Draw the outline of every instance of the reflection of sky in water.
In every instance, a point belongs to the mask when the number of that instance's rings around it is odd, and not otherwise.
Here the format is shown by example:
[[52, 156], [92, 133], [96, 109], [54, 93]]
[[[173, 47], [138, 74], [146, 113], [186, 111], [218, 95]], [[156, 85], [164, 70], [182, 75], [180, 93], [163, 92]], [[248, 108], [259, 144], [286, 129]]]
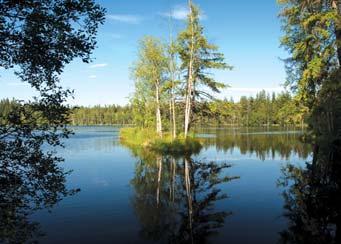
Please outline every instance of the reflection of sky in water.
[[[64, 167], [73, 170], [72, 174], [68, 177], [68, 187], [81, 187], [81, 192], [73, 197], [64, 199], [51, 213], [40, 211], [34, 215], [34, 219], [40, 222], [47, 235], [41, 240], [51, 243], [118, 243], [120, 239], [127, 243], [142, 242], [139, 235], [140, 225], [131, 206], [131, 200], [134, 194], [129, 183], [134, 176], [136, 161], [129, 150], [118, 143], [119, 134], [117, 128], [105, 127], [82, 127], [75, 130], [76, 134], [66, 141], [66, 148], [60, 150], [59, 154], [65, 157]], [[237, 144], [227, 150], [219, 150], [211, 143], [203, 149], [200, 155], [193, 157], [197, 159], [230, 163], [234, 166], [224, 171], [229, 176], [239, 176], [241, 178], [220, 186], [223, 192], [228, 194], [228, 198], [216, 203], [216, 208], [233, 212], [232, 216], [226, 218], [225, 226], [220, 230], [220, 234], [212, 238], [213, 243], [225, 240], [238, 241], [242, 243], [248, 240], [253, 240], [257, 243], [275, 243], [278, 238], [278, 232], [285, 227], [285, 221], [280, 216], [282, 212], [283, 201], [280, 195], [282, 190], [275, 185], [280, 175], [280, 169], [287, 162], [302, 164], [307, 160], [292, 151], [284, 157], [277, 150], [273, 155], [271, 151], [263, 153], [261, 158], [255, 151], [242, 153]], [[249, 235], [244, 235], [246, 230]], [[279, 135], [273, 134], [274, 138]]]

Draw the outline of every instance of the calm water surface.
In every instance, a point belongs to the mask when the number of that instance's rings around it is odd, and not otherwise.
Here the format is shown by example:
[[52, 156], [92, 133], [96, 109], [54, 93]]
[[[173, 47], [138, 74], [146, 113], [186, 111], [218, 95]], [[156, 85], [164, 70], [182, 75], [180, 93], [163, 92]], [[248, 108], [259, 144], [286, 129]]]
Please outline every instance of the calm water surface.
[[174, 158], [127, 148], [119, 143], [118, 129], [113, 127], [84, 127], [75, 129], [76, 134], [66, 142], [66, 148], [58, 151], [66, 160], [62, 167], [74, 171], [68, 176], [66, 185], [70, 188], [81, 188], [79, 193], [65, 198], [50, 210], [40, 210], [31, 215], [31, 220], [39, 223], [44, 236], [40, 238], [41, 243], [204, 243], [277, 243], [280, 239], [280, 232], [286, 231], [288, 223], [283, 214], [284, 199], [282, 195], [284, 187], [277, 185], [283, 174], [281, 170], [288, 163], [304, 166], [305, 162], [311, 160], [310, 147], [299, 142], [300, 132], [287, 131], [232, 130], [219, 128], [203, 129], [197, 132], [202, 139], [205, 146], [198, 155]]

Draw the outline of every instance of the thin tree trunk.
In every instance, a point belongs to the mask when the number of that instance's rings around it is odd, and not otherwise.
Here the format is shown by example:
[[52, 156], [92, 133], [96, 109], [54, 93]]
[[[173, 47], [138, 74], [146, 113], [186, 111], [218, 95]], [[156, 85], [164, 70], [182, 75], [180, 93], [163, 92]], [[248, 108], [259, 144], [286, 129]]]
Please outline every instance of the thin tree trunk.
[[185, 181], [186, 193], [188, 205], [188, 213], [190, 234], [191, 238], [191, 242], [193, 243], [193, 233], [192, 229], [193, 223], [193, 208], [192, 203], [193, 205], [191, 190], [190, 171], [189, 163], [187, 158], [185, 158], [185, 166], [184, 164], [185, 172]]
[[169, 66], [170, 64], [169, 70], [170, 68], [171, 84], [171, 92], [170, 111], [171, 118], [172, 132], [172, 138], [175, 139], [176, 137], [176, 122], [175, 103], [175, 93], [174, 95], [175, 81], [176, 63], [174, 54], [173, 49], [173, 44], [172, 25], [172, 15], [171, 13], [169, 19], [170, 39], [170, 61]]
[[159, 206], [160, 198], [160, 184], [161, 180], [162, 168], [162, 158], [161, 156], [157, 156], [157, 164], [159, 168], [158, 172], [157, 187], [156, 199], [157, 201], [157, 207]]
[[175, 184], [176, 168], [176, 162], [175, 158], [172, 157], [171, 160], [171, 175], [170, 192], [170, 201], [173, 202], [174, 202], [175, 198]]
[[174, 95], [173, 93], [172, 104], [172, 113], [173, 129], [173, 139], [177, 138], [176, 137], [176, 119], [175, 104], [175, 100]]
[[160, 94], [159, 81], [157, 81], [156, 84], [156, 116], [156, 129], [157, 133], [161, 138], [162, 136], [162, 123], [161, 119], [160, 102]]
[[171, 76], [171, 93], [170, 110], [172, 131], [172, 138], [175, 139], [176, 137], [176, 120], [175, 103], [175, 98], [174, 89], [175, 83], [174, 85], [175, 77], [175, 69], [174, 58], [172, 55], [171, 60], [170, 68]]
[[172, 174], [173, 170], [173, 165], [171, 162], [170, 166], [170, 170], [171, 174], [169, 188], [169, 199], [171, 202], [172, 198], [172, 194], [173, 188], [172, 190], [173, 182], [173, 178]]
[[170, 118], [169, 116], [170, 130], [172, 135], [173, 135], [172, 130], [173, 132], [172, 127], [173, 127], [172, 122], [173, 124], [172, 119], [172, 100], [170, 97], [169, 104], [169, 114]]
[[191, 35], [190, 56], [188, 71], [187, 91], [186, 92], [185, 113], [185, 119], [184, 130], [185, 138], [187, 137], [189, 129], [189, 126], [191, 114], [193, 85], [193, 66], [194, 38], [194, 28], [192, 8], [192, 2], [193, 1], [189, 0], [188, 3], [190, 11], [189, 15], [190, 15]]
[[[337, 55], [340, 67], [341, 65], [341, 23], [336, 23], [335, 29], [336, 41], [337, 51]], [[337, 12], [339, 16], [340, 19], [341, 17], [341, 0], [336, 0], [332, 1], [332, 6]]]

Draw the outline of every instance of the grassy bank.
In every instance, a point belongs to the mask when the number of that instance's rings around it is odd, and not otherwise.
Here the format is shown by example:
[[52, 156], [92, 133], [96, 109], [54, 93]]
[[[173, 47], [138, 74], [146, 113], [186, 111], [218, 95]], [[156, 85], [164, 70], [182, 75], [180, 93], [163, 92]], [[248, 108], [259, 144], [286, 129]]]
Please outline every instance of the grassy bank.
[[165, 133], [161, 139], [157, 134], [157, 133], [150, 129], [132, 128], [120, 128], [120, 139], [122, 143], [128, 146], [133, 147], [139, 147], [147, 149], [152, 150], [158, 153], [176, 155], [192, 154], [196, 154], [200, 152], [202, 145], [200, 141], [192, 135], [185, 139], [181, 134], [176, 139], [172, 139], [171, 135], [169, 133]]

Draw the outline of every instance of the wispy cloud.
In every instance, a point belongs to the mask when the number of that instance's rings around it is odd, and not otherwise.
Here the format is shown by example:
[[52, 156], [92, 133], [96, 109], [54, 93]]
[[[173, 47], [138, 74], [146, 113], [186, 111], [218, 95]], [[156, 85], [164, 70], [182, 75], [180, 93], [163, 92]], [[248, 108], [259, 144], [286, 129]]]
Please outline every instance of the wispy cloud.
[[131, 24], [139, 24], [142, 20], [142, 18], [141, 17], [136, 15], [118, 14], [110, 14], [106, 16], [107, 18], [107, 19], [119, 22]]
[[96, 79], [98, 77], [95, 75], [90, 75], [89, 78], [92, 79]]
[[[187, 19], [188, 13], [189, 15], [189, 10], [187, 6], [183, 5], [176, 5], [168, 12], [164, 12], [160, 13], [161, 16], [166, 17], [171, 17], [176, 20], [183, 20]], [[199, 17], [203, 20], [203, 19], [207, 19], [207, 16], [203, 13], [201, 13]]]
[[101, 63], [99, 64], [95, 64], [90, 66], [90, 68], [97, 68], [109, 66], [108, 65], [107, 63]]

